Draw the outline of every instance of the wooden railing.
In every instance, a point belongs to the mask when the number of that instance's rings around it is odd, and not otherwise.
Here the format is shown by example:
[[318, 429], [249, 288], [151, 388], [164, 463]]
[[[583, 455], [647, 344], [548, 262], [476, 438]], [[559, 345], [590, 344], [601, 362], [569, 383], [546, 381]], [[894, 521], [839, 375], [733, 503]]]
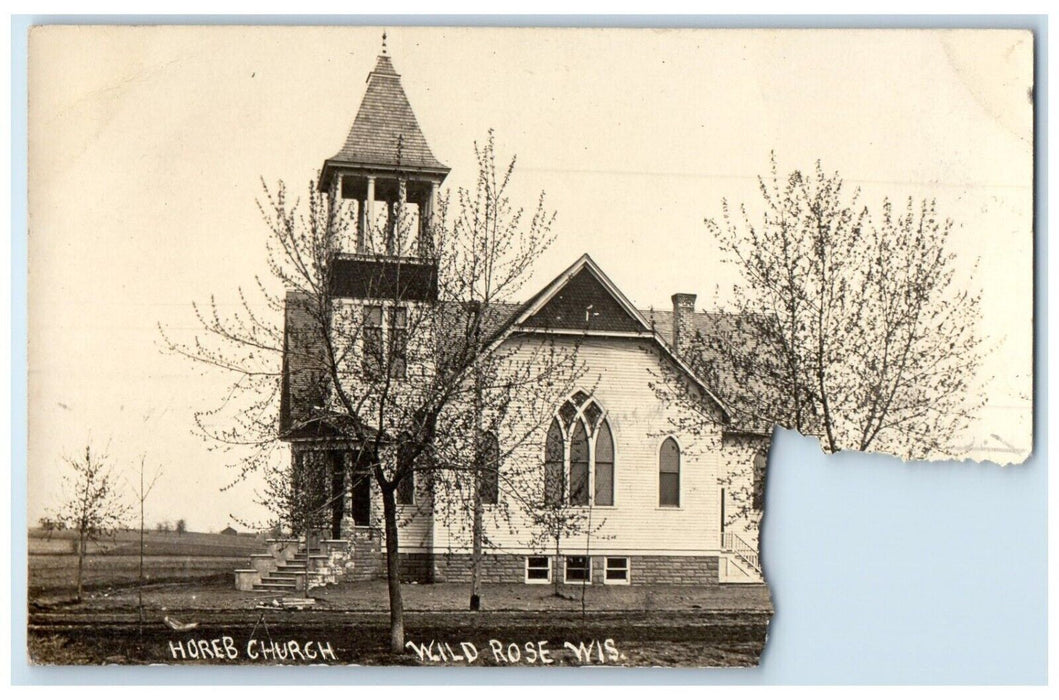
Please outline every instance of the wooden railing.
[[728, 551], [734, 554], [745, 562], [754, 569], [757, 573], [761, 573], [759, 557], [757, 549], [751, 545], [737, 533], [733, 532], [725, 532], [723, 535], [723, 548]]

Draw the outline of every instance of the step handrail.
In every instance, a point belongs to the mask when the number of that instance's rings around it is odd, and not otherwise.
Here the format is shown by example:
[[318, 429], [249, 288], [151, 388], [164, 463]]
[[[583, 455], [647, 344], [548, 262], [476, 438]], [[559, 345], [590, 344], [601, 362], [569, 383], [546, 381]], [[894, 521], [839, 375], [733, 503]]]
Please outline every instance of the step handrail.
[[737, 533], [728, 531], [723, 534], [723, 545], [725, 550], [735, 554], [741, 558], [757, 570], [760, 571], [759, 555], [756, 549]]

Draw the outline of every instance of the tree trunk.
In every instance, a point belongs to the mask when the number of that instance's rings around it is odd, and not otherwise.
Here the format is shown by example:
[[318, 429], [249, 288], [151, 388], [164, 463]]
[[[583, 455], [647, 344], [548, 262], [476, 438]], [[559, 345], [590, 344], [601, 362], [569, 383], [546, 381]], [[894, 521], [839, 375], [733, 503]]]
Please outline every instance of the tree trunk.
[[560, 585], [560, 537], [558, 534], [555, 538], [555, 559], [552, 574], [553, 578], [554, 594], [557, 598], [561, 596]]
[[483, 526], [483, 508], [480, 491], [481, 481], [481, 474], [476, 471], [472, 533], [472, 574], [471, 589], [470, 610], [477, 612], [480, 608], [480, 596]]
[[78, 551], [77, 578], [76, 576], [77, 590], [76, 601], [81, 602], [83, 595], [83, 566], [85, 551], [85, 534], [83, 530], [79, 532]]
[[[475, 366], [474, 423], [474, 476], [472, 538], [472, 566], [470, 611], [480, 611], [480, 597], [483, 527], [483, 508], [481, 491], [484, 465], [483, 454], [482, 409], [482, 379], [480, 366], [476, 361]], [[474, 342], [476, 348], [480, 346], [480, 339], [479, 335], [480, 321], [476, 314]], [[475, 311], [480, 313], [480, 305]]]
[[141, 489], [140, 512], [139, 553], [138, 590], [138, 605], [139, 633], [142, 637], [145, 614], [143, 603], [144, 569], [144, 522], [142, 489], [142, 468], [141, 470]]
[[384, 522], [386, 549], [387, 579], [389, 598], [391, 633], [391, 651], [395, 653], [404, 653], [404, 643], [403, 604], [401, 589], [399, 564], [397, 512], [395, 498], [395, 488], [381, 488], [384, 508]]

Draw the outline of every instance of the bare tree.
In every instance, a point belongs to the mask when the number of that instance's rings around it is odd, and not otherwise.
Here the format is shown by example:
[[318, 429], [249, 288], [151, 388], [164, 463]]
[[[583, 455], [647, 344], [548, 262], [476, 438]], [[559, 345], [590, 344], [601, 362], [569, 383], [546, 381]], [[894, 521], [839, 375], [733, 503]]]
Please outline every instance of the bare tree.
[[76, 579], [77, 600], [81, 601], [83, 597], [83, 571], [87, 544], [122, 527], [129, 512], [128, 506], [121, 501], [116, 477], [105, 455], [94, 455], [90, 447], [86, 447], [82, 457], [68, 457], [64, 459], [70, 471], [63, 478], [64, 501], [53, 519], [64, 523], [77, 532], [77, 551], [78, 555]]
[[[528, 547], [538, 551], [547, 551], [553, 548], [554, 554], [554, 564], [552, 574], [553, 592], [556, 597], [562, 597], [562, 585], [564, 578], [562, 573], [563, 559], [561, 552], [564, 543], [574, 543], [582, 537], [585, 543], [584, 555], [587, 559], [591, 557], [591, 541], [605, 526], [605, 518], [598, 518], [593, 522], [593, 510], [591, 506], [585, 507], [571, 504], [567, 498], [541, 500], [529, 505], [530, 520], [533, 526], [529, 532]], [[582, 601], [584, 597], [584, 586], [588, 584], [587, 576], [582, 582]]]
[[[300, 390], [312, 410], [297, 419], [295, 428], [324, 424], [355, 450], [360, 470], [370, 476], [382, 501], [392, 650], [403, 651], [404, 631], [399, 559], [399, 523], [420, 498], [428, 502], [443, 473], [462, 483], [474, 483], [483, 464], [456, 450], [478, 440], [477, 424], [466, 419], [480, 394], [484, 413], [531, 392], [553, 395], [570, 374], [572, 356], [536, 339], [501, 346], [499, 331], [534, 263], [550, 243], [553, 215], [544, 208], [543, 193], [531, 211], [512, 206], [506, 193], [515, 163], [497, 169], [492, 132], [485, 144], [475, 147], [480, 172], [473, 190], [458, 189], [451, 223], [448, 197], [442, 198], [424, 239], [412, 242], [410, 213], [398, 202], [385, 229], [371, 228], [369, 241], [383, 241], [376, 259], [396, 266], [398, 274], [412, 266], [405, 256], [428, 261], [435, 272], [428, 300], [407, 285], [375, 294], [389, 299], [385, 308], [348, 302], [333, 293], [342, 246], [353, 230], [350, 204], [333, 192], [320, 194], [312, 183], [305, 201], [290, 203], [284, 185], [267, 192], [260, 208], [270, 230], [269, 269], [306, 322], [303, 329], [285, 334], [276, 322], [244, 296], [240, 312], [226, 316], [212, 300], [208, 309], [197, 308], [205, 333], [190, 344], [167, 340], [171, 349], [203, 363], [232, 372], [235, 379], [223, 407], [199, 415], [199, 430], [226, 448], [250, 450], [238, 467], [241, 478], [265, 468], [275, 459], [281, 362], [297, 363], [306, 381]], [[284, 300], [259, 281], [268, 309], [276, 313], [284, 308]], [[475, 377], [491, 377], [488, 385], [475, 381]], [[394, 167], [402, 167], [399, 145]]]
[[48, 533], [49, 537], [52, 532], [66, 529], [65, 523], [48, 516], [42, 516], [38, 521], [38, 527], [44, 532]]
[[176, 521], [175, 526], [175, 530], [179, 537], [187, 532], [187, 525], [185, 519], [181, 518]]
[[145, 581], [144, 573], [145, 537], [145, 505], [146, 501], [163, 472], [162, 467], [158, 466], [150, 477], [145, 477], [145, 456], [140, 457], [138, 488], [134, 492], [139, 508], [139, 552], [138, 575], [138, 597], [139, 631], [142, 636], [145, 614], [143, 599], [143, 589]]
[[758, 179], [764, 207], [756, 217], [742, 204], [737, 215], [723, 202], [723, 223], [709, 218], [705, 224], [729, 262], [737, 267], [742, 277], [732, 290], [730, 305], [695, 342], [690, 357], [697, 371], [726, 398], [738, 421], [767, 428], [775, 424], [821, 437], [826, 450], [886, 451], [909, 459], [948, 456], [952, 440], [982, 404], [969, 390], [981, 358], [981, 341], [976, 330], [980, 297], [956, 284], [955, 255], [946, 247], [953, 222], [939, 216], [932, 201], [915, 202], [910, 198], [900, 214], [887, 199], [876, 212], [858, 203], [859, 192], [848, 193], [839, 174], [827, 174], [818, 162], [814, 172], [793, 171], [781, 179], [773, 156], [770, 178]]
[[[434, 507], [444, 525], [449, 549], [470, 547], [470, 610], [480, 610], [485, 557], [503, 552], [501, 543], [491, 535], [503, 531], [536, 544], [545, 522], [538, 517], [537, 510], [545, 505], [545, 472], [537, 456], [549, 421], [553, 419], [556, 407], [586, 373], [575, 355], [582, 339], [573, 337], [564, 348], [547, 343], [547, 350], [535, 352], [539, 367], [529, 368], [515, 361], [508, 352], [498, 350], [482, 358], [473, 377], [471, 410], [452, 412], [445, 421], [446, 431], [435, 443], [435, 453], [450, 465], [432, 474], [432, 488], [435, 494]], [[534, 383], [526, 386], [523, 379]]]

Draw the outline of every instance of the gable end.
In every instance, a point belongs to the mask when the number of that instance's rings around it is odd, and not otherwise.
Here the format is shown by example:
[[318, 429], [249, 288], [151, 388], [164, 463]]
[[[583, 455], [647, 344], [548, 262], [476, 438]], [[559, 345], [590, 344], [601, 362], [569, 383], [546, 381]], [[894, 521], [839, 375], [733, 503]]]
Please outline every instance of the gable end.
[[644, 331], [644, 326], [628, 312], [614, 296], [588, 268], [584, 267], [566, 282], [544, 306], [519, 325], [529, 328], [630, 332]]

